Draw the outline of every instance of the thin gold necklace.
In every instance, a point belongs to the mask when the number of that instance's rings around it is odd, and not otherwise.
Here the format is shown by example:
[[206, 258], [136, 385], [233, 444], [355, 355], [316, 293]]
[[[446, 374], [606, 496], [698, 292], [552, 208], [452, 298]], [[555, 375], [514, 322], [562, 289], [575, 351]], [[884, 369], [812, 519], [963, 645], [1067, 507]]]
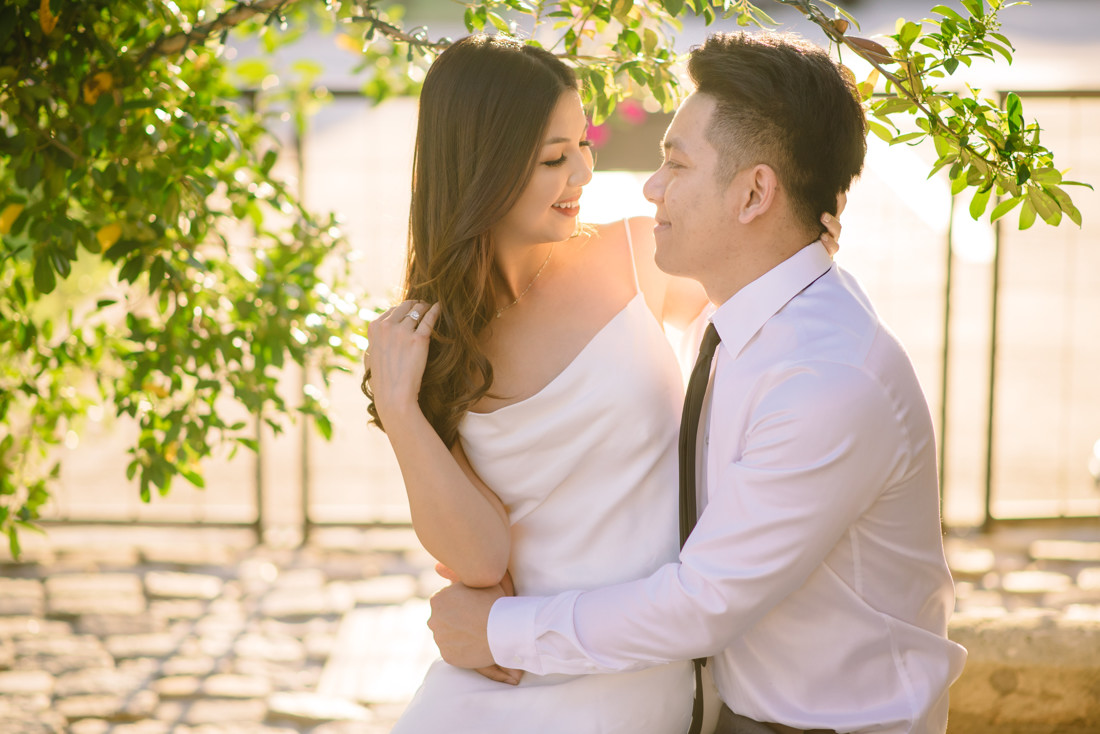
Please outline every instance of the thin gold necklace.
[[555, 243], [551, 248], [548, 255], [532, 279], [523, 291], [510, 303], [499, 309], [495, 313], [495, 318], [500, 318], [503, 313], [517, 304], [527, 293], [538, 279], [551, 258], [557, 243]]

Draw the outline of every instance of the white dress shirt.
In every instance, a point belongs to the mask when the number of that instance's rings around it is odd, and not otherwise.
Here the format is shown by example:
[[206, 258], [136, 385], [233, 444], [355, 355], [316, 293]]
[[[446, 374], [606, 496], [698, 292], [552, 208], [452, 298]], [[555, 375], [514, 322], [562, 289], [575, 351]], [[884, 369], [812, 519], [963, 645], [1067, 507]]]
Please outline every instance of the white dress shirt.
[[945, 636], [954, 590], [942, 547], [933, 428], [927, 405], [907, 354], [877, 316], [854, 279], [834, 265], [824, 248], [815, 242], [739, 291], [711, 316], [722, 339], [715, 361], [704, 436], [702, 513], [677, 563], [666, 564], [648, 578], [585, 592], [566, 592], [553, 597], [500, 598], [492, 608], [487, 632], [496, 663], [541, 674], [626, 671], [673, 660], [709, 656], [719, 694], [734, 712], [762, 721], [842, 732], [941, 733], [947, 728], [948, 688], [961, 672], [967, 653]]

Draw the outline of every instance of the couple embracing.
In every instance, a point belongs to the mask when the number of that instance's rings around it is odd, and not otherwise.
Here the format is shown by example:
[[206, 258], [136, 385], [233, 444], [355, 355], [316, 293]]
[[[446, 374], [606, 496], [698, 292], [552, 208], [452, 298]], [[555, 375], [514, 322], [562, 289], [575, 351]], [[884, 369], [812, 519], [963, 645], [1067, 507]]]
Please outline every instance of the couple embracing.
[[[363, 389], [399, 460], [417, 536], [453, 583], [433, 597], [431, 626], [442, 654], [393, 732], [680, 734], [684, 732], [865, 732], [942, 734], [947, 726], [948, 688], [961, 672], [966, 652], [945, 637], [954, 594], [941, 542], [933, 425], [910, 361], [851, 276], [835, 265], [838, 205], [864, 163], [866, 122], [852, 87], [825, 52], [789, 35], [717, 34], [690, 53], [689, 72], [694, 87], [663, 138], [664, 162], [643, 187], [656, 217], [594, 226], [580, 224], [582, 190], [592, 176], [593, 159], [574, 72], [549, 53], [516, 41], [479, 35], [460, 40], [437, 58], [424, 81], [416, 140], [405, 300], [371, 323]], [[664, 325], [702, 335], [700, 354], [686, 392]]]

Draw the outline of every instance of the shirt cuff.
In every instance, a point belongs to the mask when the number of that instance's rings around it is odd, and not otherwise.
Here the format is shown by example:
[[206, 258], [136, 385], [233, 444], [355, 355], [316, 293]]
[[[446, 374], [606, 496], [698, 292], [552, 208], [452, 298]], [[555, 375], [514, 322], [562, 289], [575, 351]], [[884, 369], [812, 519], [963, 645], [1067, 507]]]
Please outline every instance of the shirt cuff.
[[487, 629], [488, 644], [495, 662], [502, 667], [521, 669], [536, 674], [541, 674], [541, 665], [536, 648], [535, 619], [541, 600], [536, 597], [502, 597], [495, 602], [490, 611]]

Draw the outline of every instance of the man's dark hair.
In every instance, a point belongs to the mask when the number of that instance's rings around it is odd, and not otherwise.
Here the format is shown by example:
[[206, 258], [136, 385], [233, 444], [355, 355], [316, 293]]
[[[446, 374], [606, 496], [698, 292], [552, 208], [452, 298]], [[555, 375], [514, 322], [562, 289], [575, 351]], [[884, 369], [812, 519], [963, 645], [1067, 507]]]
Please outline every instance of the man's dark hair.
[[820, 216], [825, 211], [835, 214], [837, 196], [848, 189], [853, 179], [860, 173], [866, 151], [866, 121], [852, 81], [822, 49], [798, 37], [784, 34], [718, 33], [691, 51], [688, 70], [697, 92], [713, 97], [717, 104], [707, 137], [720, 155], [719, 178], [725, 187], [739, 170], [761, 163], [771, 166], [788, 193], [797, 222], [821, 232]]

